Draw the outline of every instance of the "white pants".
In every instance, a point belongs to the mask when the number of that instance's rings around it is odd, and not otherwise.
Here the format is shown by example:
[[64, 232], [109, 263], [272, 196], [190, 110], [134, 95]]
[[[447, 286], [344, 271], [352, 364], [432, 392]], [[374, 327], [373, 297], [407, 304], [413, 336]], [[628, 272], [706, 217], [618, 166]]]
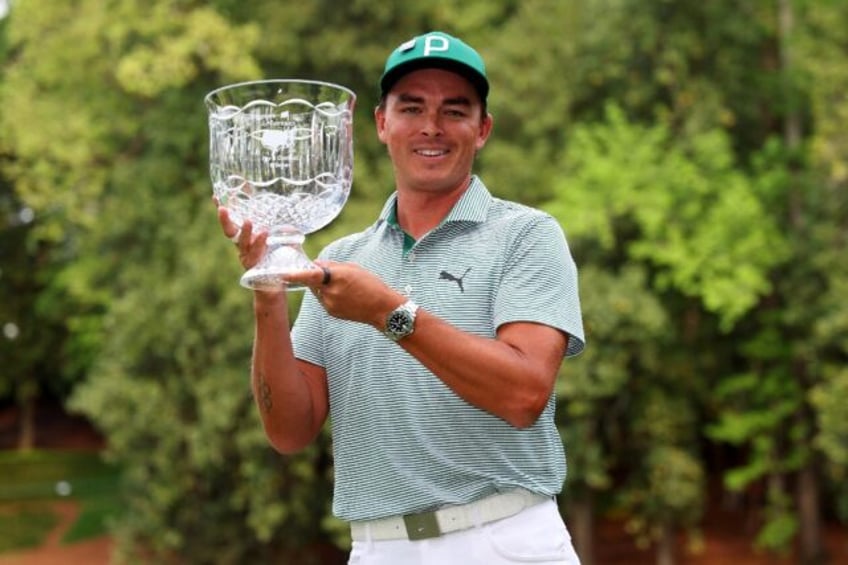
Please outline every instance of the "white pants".
[[350, 556], [349, 565], [510, 565], [528, 563], [539, 565], [579, 565], [579, 559], [573, 547], [570, 535], [559, 513], [556, 503], [550, 500], [526, 509], [515, 516], [469, 529], [419, 541], [399, 540], [377, 541], [370, 540], [354, 541]]

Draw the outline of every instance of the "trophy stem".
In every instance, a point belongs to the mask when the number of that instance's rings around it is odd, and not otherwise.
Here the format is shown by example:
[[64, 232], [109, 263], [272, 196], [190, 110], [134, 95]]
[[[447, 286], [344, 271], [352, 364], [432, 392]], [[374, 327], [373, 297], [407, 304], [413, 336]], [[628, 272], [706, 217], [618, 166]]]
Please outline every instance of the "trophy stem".
[[305, 237], [303, 234], [290, 232], [280, 236], [269, 236], [267, 243], [268, 247], [265, 254], [256, 265], [244, 273], [239, 281], [242, 286], [249, 289], [272, 291], [280, 290], [295, 291], [303, 290], [305, 285], [286, 283], [283, 277], [289, 273], [317, 268], [304, 252], [302, 246]]

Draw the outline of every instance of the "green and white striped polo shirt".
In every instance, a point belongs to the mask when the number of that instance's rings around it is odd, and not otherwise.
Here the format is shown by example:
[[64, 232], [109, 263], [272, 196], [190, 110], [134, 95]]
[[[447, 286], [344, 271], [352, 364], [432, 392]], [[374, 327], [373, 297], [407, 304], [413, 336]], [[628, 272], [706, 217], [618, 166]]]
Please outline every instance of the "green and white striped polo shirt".
[[[308, 292], [292, 332], [296, 356], [327, 369], [335, 467], [334, 513], [343, 520], [364, 520], [428, 510], [442, 505], [468, 502], [496, 492], [518, 486], [550, 496], [560, 491], [566, 472], [564, 449], [555, 426], [553, 396], [535, 426], [517, 430], [503, 420], [465, 402], [397, 344], [368, 325], [332, 318]], [[492, 197], [482, 182], [475, 176], [471, 185], [441, 225], [404, 250], [404, 234], [392, 220], [397, 195], [389, 198], [377, 222], [365, 231], [335, 241], [320, 254], [323, 259], [361, 264], [431, 313], [465, 331], [491, 338], [502, 323], [527, 320], [561, 329], [570, 335], [567, 356], [579, 353], [584, 345], [576, 269], [560, 225], [550, 216], [532, 208]]]

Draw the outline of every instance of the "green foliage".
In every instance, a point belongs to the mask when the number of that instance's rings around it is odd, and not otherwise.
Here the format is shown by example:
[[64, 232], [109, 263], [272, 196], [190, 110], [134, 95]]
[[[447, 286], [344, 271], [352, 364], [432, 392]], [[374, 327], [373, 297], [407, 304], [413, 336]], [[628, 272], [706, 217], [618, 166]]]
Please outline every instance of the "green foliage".
[[[734, 168], [730, 147], [724, 134], [715, 131], [676, 141], [662, 125], [647, 127], [629, 123], [620, 109], [610, 106], [603, 124], [575, 127], [565, 161], [567, 176], [561, 181], [557, 198], [549, 207], [567, 225], [572, 238], [591, 238], [606, 251], [619, 244], [619, 237], [627, 237], [626, 250], [632, 259], [645, 260], [659, 268], [656, 283], [659, 289], [674, 287], [687, 295], [699, 297], [707, 310], [717, 313], [727, 329], [756, 304], [759, 298], [770, 290], [769, 271], [786, 258], [777, 226], [759, 201], [748, 179]], [[634, 226], [635, 234], [621, 233], [627, 226]]]
[[43, 394], [65, 395], [79, 374], [73, 363], [63, 363], [63, 357], [73, 340], [70, 329], [65, 322], [75, 306], [58, 299], [52, 280], [58, 270], [57, 263], [65, 254], [62, 247], [39, 239], [36, 235], [40, 221], [32, 209], [23, 205], [8, 182], [0, 174], [0, 295], [10, 298], [0, 301], [0, 399], [12, 399], [22, 408]]
[[629, 486], [621, 493], [621, 504], [629, 512], [628, 529], [642, 546], [659, 539], [664, 529], [670, 526], [690, 529], [693, 534], [703, 511], [705, 492], [705, 473], [695, 454], [694, 432], [695, 414], [693, 403], [682, 401], [679, 395], [672, 395], [658, 388], [646, 388], [637, 399], [631, 444], [625, 449], [639, 456], [638, 463], [630, 468]]
[[756, 537], [755, 545], [759, 548], [777, 553], [787, 554], [791, 543], [798, 530], [799, 522], [798, 518], [793, 512], [791, 499], [784, 490], [775, 484], [770, 484], [767, 494], [767, 502], [764, 524]]
[[634, 381], [650, 377], [660, 362], [659, 344], [668, 328], [663, 308], [645, 288], [646, 278], [644, 271], [634, 266], [625, 267], [620, 273], [609, 273], [590, 265], [581, 270], [581, 285], [592, 292], [584, 292], [582, 304], [585, 328], [591, 344], [578, 358], [563, 365], [557, 385], [557, 393], [561, 400], [558, 420], [568, 453], [569, 469], [568, 479], [570, 489], [602, 491], [612, 486], [610, 471], [620, 463], [619, 427], [627, 416], [627, 406], [621, 402], [621, 394]]
[[[608, 402], [599, 411], [586, 402], [578, 403], [581, 419], [571, 424], [583, 434], [564, 433], [570, 444], [592, 442], [593, 450], [569, 449], [571, 463], [609, 470], [616, 449], [637, 439], [622, 433], [618, 443], [597, 440], [617, 436], [597, 430], [615, 430], [616, 405], [638, 398], [662, 398], [657, 391], [701, 405], [705, 414], [717, 414], [718, 422], [708, 427], [714, 440], [731, 442], [746, 449], [745, 463], [727, 473], [728, 486], [735, 488], [793, 473], [811, 462], [808, 440], [815, 424], [806, 419], [805, 389], [823, 373], [813, 359], [844, 359], [844, 353], [834, 351], [845, 307], [830, 300], [844, 252], [844, 199], [797, 170], [805, 165], [803, 149], [773, 139], [758, 113], [764, 103], [782, 117], [798, 111], [805, 73], [774, 75], [753, 60], [760, 44], [776, 34], [768, 9], [748, 7], [747, 18], [715, 19], [729, 4], [689, 5], [657, 3], [627, 11], [628, 2], [584, 3], [574, 13], [576, 18], [604, 4], [605, 14], [591, 21], [594, 33], [577, 38], [576, 56], [563, 44], [556, 46], [570, 77], [585, 67], [593, 80], [577, 80], [577, 88], [552, 81], [550, 87], [563, 89], [572, 107], [587, 117], [560, 133], [539, 140], [527, 139], [530, 168], [544, 178], [558, 168], [534, 159], [553, 146], [562, 176], [547, 204], [566, 229], [581, 265], [598, 264], [615, 273], [622, 263], [640, 263], [649, 268], [648, 289], [658, 294], [671, 319], [680, 320], [680, 341], [669, 343], [663, 355], [667, 367], [647, 372], [648, 380], [613, 379], [621, 402]], [[645, 464], [634, 469], [622, 498], [644, 543], [661, 530], [663, 497], [649, 486], [657, 475]], [[650, 461], [653, 449], [691, 449], [692, 437], [674, 439], [674, 431], [704, 429], [696, 419], [671, 425], [655, 411], [657, 427], [628, 459]], [[779, 507], [774, 496], [768, 503], [761, 543], [770, 549], [785, 547], [795, 531], [791, 527], [792, 503]], [[599, 349], [620, 376], [638, 369], [607, 349], [616, 336], [596, 332], [588, 305], [586, 316], [590, 347]], [[583, 296], [610, 293], [591, 276], [582, 278]], [[714, 335], [711, 320], [692, 308], [697, 305], [716, 316], [725, 337]], [[823, 77], [824, 61], [837, 61], [833, 50], [810, 69]], [[678, 358], [669, 352], [681, 347], [697, 353], [697, 359]], [[798, 339], [815, 327], [822, 327], [822, 340]], [[562, 100], [551, 92], [533, 107], [549, 108], [544, 102]], [[622, 411], [621, 420], [642, 421], [638, 412]], [[806, 46], [821, 54], [825, 44], [812, 39]], [[778, 303], [783, 316], [760, 315]], [[691, 487], [700, 484], [694, 474], [685, 474]], [[709, 26], [678, 24], [709, 19]], [[749, 344], [734, 354], [733, 341]], [[799, 378], [790, 367], [806, 366]], [[560, 120], [576, 120], [574, 111]], [[537, 68], [545, 72], [543, 55]], [[583, 105], [589, 94], [596, 102]]]
[[742, 465], [728, 470], [725, 475], [725, 483], [730, 490], [740, 492], [757, 483], [770, 485], [762, 527], [757, 538], [758, 545], [772, 550], [785, 549], [797, 530], [797, 519], [793, 514], [791, 501], [786, 493], [774, 486], [782, 476], [798, 470], [810, 460], [810, 450], [805, 440], [810, 433], [805, 422], [796, 416], [804, 411], [804, 393], [783, 362], [788, 355], [778, 335], [767, 330], [742, 347], [761, 368], [757, 371], [726, 377], [715, 391], [715, 402], [720, 406], [718, 422], [707, 427], [707, 433], [712, 439], [747, 448], [747, 459]]
[[[74, 332], [75, 361], [82, 359], [89, 378], [73, 395], [70, 406], [91, 418], [108, 437], [110, 458], [122, 462], [124, 515], [114, 530], [122, 555], [191, 556], [194, 562], [265, 560], [287, 545], [302, 545], [320, 534], [322, 524], [339, 529], [323, 516], [329, 506], [328, 444], [323, 441], [300, 456], [284, 459], [270, 453], [249, 394], [250, 295], [236, 285], [239, 264], [216, 225], [205, 161], [207, 137], [202, 95], [222, 83], [264, 76], [297, 76], [335, 80], [363, 92], [357, 123], [357, 170], [371, 180], [357, 187], [348, 210], [329, 231], [316, 235], [312, 250], [331, 237], [363, 226], [362, 213], [372, 216], [392, 187], [382, 148], [373, 136], [368, 96], [386, 50], [420, 30], [420, 25], [444, 25], [443, 6], [387, 11], [388, 5], [354, 4], [340, 11], [336, 5], [255, 2], [248, 13], [240, 3], [220, 2], [221, 11], [191, 2], [144, 2], [117, 0], [107, 5], [82, 0], [68, 7], [41, 11], [32, 4], [16, 12], [12, 39], [20, 55], [9, 68], [2, 94], [8, 112], [2, 126], [17, 158], [6, 169], [23, 201], [51, 221], [39, 229], [47, 241], [68, 240], [70, 253], [52, 284], [82, 305], [67, 319]], [[456, 7], [468, 16], [466, 31], [499, 17], [501, 7]], [[76, 123], [33, 128], [19, 118], [25, 114], [49, 118], [71, 108]], [[52, 58], [42, 59], [28, 46], [49, 29]], [[405, 21], [406, 30], [374, 26], [372, 15]], [[365, 83], [362, 65], [374, 67]], [[56, 65], [79, 71], [58, 74]], [[363, 46], [372, 53], [371, 59], [361, 57]], [[41, 95], [49, 88], [63, 97]], [[363, 29], [349, 26], [359, 20]]]
[[[21, 330], [14, 340], [0, 336], [0, 398], [32, 397], [46, 390], [63, 397], [78, 380], [71, 405], [91, 418], [108, 438], [110, 457], [123, 468], [121, 503], [126, 510], [115, 526], [121, 553], [131, 560], [214, 562], [271, 561], [283, 548], [323, 537], [345, 547], [347, 527], [328, 515], [332, 469], [328, 437], [297, 457], [280, 458], [268, 449], [249, 394], [250, 295], [236, 285], [240, 270], [231, 246], [218, 232], [208, 179], [205, 92], [227, 83], [262, 77], [302, 77], [342, 83], [357, 92], [355, 181], [349, 204], [332, 226], [306, 239], [311, 256], [332, 239], [368, 226], [393, 186], [391, 167], [373, 131], [376, 84], [387, 50], [425, 29], [444, 29], [478, 45], [489, 66], [496, 134], [480, 155], [477, 169], [497, 195], [545, 207], [562, 222], [579, 265], [588, 349], [560, 371], [558, 424], [567, 443], [570, 494], [615, 492], [639, 541], [650, 542], [670, 523], [693, 531], [703, 508], [704, 462], [697, 449], [703, 441], [734, 444], [742, 461], [724, 477], [734, 491], [764, 481], [770, 488], [758, 544], [771, 550], [785, 548], [803, 525], [786, 487], [793, 472], [811, 467], [824, 480], [828, 512], [847, 517], [845, 410], [847, 346], [848, 116], [845, 30], [848, 10], [844, 2], [741, 3], [730, 0], [694, 3], [651, 0], [369, 2], [75, 0], [68, 2], [21, 0], [0, 27], [0, 293], [0, 325], [12, 321]], [[780, 6], [794, 8], [794, 30], [780, 30]], [[801, 124], [798, 140], [787, 133], [794, 120]]]
[[[124, 496], [129, 511], [118, 524], [122, 552], [130, 556], [137, 546], [162, 557], [172, 554], [191, 554], [195, 562], [240, 561], [263, 558], [276, 545], [306, 541], [317, 532], [314, 505], [326, 505], [326, 478], [315, 470], [323, 450], [318, 446], [299, 457], [284, 460], [272, 453], [263, 434], [249, 390], [250, 298], [236, 283], [235, 260], [224, 237], [215, 239], [217, 227], [202, 212], [184, 212], [184, 223], [161, 229], [162, 248], [178, 251], [172, 261], [162, 262], [149, 259], [128, 267], [123, 276], [153, 284], [126, 285], [122, 300], [114, 305], [104, 325], [110, 337], [88, 382], [75, 393], [71, 406], [88, 414], [109, 437], [110, 455], [124, 467]], [[221, 261], [229, 262], [232, 268], [222, 268]]]
[[811, 391], [811, 403], [815, 407], [818, 420], [818, 433], [815, 439], [816, 445], [826, 456], [830, 464], [830, 470], [836, 482], [844, 482], [848, 473], [848, 420], [845, 413], [845, 400], [848, 396], [848, 370], [842, 368], [833, 371]]
[[[806, 4], [804, 15], [807, 28], [795, 38], [794, 46], [803, 63], [805, 81], [802, 86], [809, 92], [814, 116], [828, 119], [818, 119], [811, 135], [811, 149], [812, 157], [823, 178], [832, 188], [845, 187], [848, 182], [848, 134], [844, 126], [848, 119], [848, 103], [843, 94], [848, 84], [848, 68], [844, 63], [846, 49], [843, 28], [848, 19], [848, 7], [842, 2], [815, 2]], [[842, 214], [846, 214], [844, 198], [842, 199]]]
[[640, 546], [647, 547], [650, 543], [659, 539], [662, 532], [662, 526], [687, 527], [691, 528], [697, 525], [700, 518], [704, 500], [704, 474], [701, 466], [694, 455], [684, 450], [666, 445], [660, 444], [646, 452], [646, 459], [642, 462], [643, 472], [638, 474], [639, 482], [626, 490], [622, 497], [623, 506], [630, 512], [627, 527], [629, 532], [634, 535]]
[[634, 367], [641, 367], [648, 371], [660, 369], [661, 361], [660, 345], [669, 332], [669, 321], [660, 303], [647, 287], [647, 276], [645, 270], [634, 264], [625, 266], [618, 272], [604, 271], [590, 263], [580, 274], [582, 287], [592, 290], [586, 293], [582, 302], [585, 331], [596, 343], [573, 361], [574, 367], [565, 366], [569, 374], [559, 384], [558, 392], [569, 399], [584, 397], [590, 400], [614, 397], [627, 383], [629, 379], [640, 377], [633, 374]]
[[116, 80], [128, 92], [147, 97], [153, 97], [167, 90], [182, 87], [197, 79], [202, 72], [219, 72], [225, 80], [261, 78], [261, 70], [256, 61], [250, 54], [259, 41], [258, 25], [235, 26], [212, 8], [200, 8], [183, 11], [167, 3], [158, 3], [151, 6], [153, 13], [148, 16], [148, 25], [135, 30], [131, 49], [121, 57], [115, 73]]

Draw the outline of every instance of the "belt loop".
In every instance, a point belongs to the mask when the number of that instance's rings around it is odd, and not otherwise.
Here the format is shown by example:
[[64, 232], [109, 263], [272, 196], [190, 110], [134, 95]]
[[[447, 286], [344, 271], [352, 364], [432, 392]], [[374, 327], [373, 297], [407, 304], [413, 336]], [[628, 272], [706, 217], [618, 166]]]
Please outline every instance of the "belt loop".
[[365, 539], [366, 545], [370, 550], [373, 544], [372, 529], [372, 524], [367, 522], [364, 524], [365, 528]]
[[475, 505], [471, 505], [470, 512], [474, 528], [481, 528], [483, 525], [483, 521], [479, 507]]

